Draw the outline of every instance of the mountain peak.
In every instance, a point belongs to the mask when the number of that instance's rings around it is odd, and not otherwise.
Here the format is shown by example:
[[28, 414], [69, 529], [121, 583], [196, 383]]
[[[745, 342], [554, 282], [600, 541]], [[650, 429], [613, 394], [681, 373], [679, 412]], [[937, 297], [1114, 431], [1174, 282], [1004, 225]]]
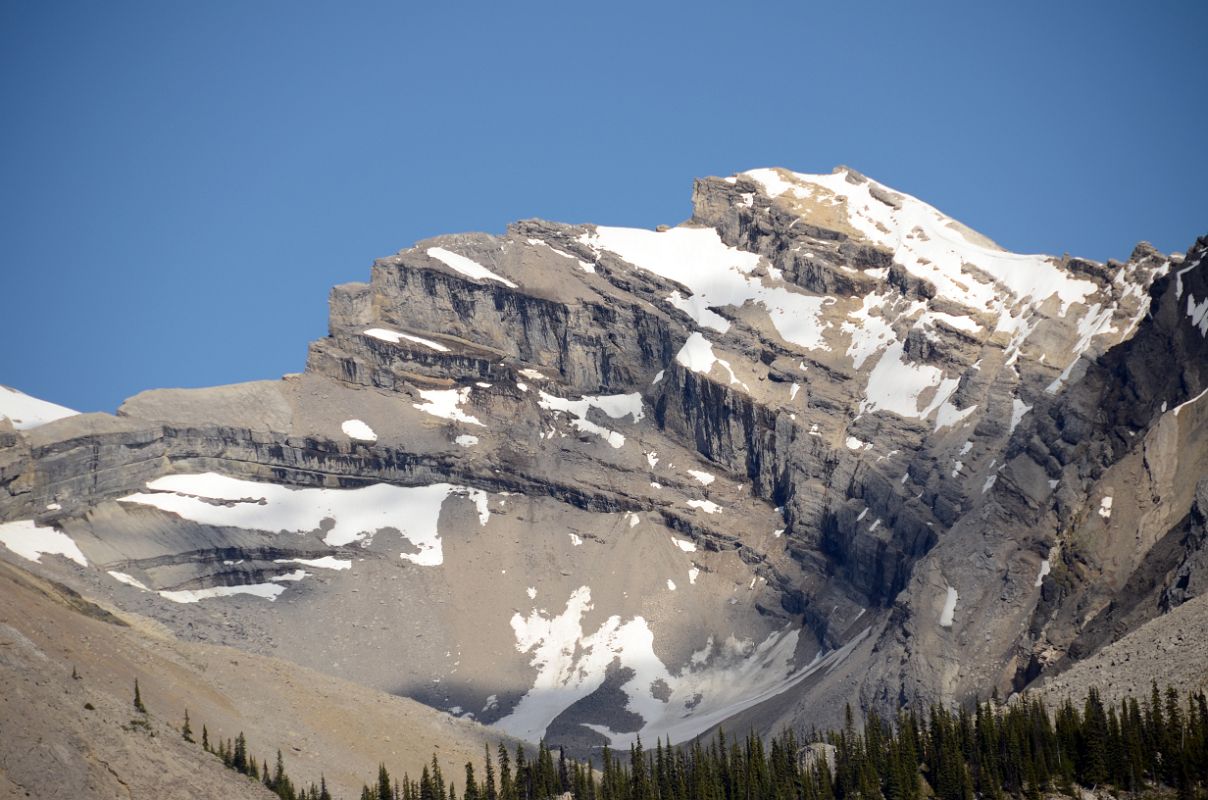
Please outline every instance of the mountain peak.
[[[331, 291], [329, 335], [312, 343], [303, 375], [230, 387], [147, 392], [121, 406], [121, 426], [102, 413], [0, 436], [0, 549], [58, 580], [159, 619], [181, 634], [274, 653], [525, 737], [584, 749], [667, 736], [684, 742], [721, 723], [769, 729], [837, 720], [853, 691], [891, 713], [898, 698], [923, 704], [1025, 685], [1057, 658], [1116, 625], [1110, 611], [1120, 594], [1082, 579], [1098, 569], [1102, 586], [1125, 587], [1176, 525], [1197, 502], [1191, 477], [1206, 473], [1208, 302], [1200, 248], [1176, 268], [1154, 251], [1118, 267], [1007, 252], [921, 201], [845, 168], [820, 177], [771, 168], [696, 182], [690, 223], [660, 230], [523, 221], [501, 235], [457, 234], [428, 239], [374, 264], [370, 279]], [[1083, 627], [1087, 608], [1109, 609], [1097, 626]], [[1125, 608], [1159, 608], [1155, 594]], [[316, 647], [319, 624], [333, 632]]]

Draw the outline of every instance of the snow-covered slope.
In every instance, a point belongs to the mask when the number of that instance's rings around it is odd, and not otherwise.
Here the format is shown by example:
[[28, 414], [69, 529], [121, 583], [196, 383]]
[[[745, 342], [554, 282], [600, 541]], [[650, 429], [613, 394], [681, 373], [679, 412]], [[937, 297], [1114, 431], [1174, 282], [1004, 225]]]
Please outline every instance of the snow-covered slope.
[[0, 421], [8, 420], [17, 430], [25, 430], [80, 413], [68, 408], [30, 396], [11, 388], [0, 385]]

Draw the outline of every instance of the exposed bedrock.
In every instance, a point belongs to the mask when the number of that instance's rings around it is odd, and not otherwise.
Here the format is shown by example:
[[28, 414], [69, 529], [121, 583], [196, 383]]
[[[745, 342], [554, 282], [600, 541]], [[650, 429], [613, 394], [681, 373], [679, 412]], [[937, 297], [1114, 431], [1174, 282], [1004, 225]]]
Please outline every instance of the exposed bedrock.
[[[1125, 263], [1012, 254], [922, 202], [844, 168], [824, 177], [769, 170], [696, 181], [691, 220], [663, 232], [523, 220], [502, 233], [438, 236], [374, 263], [369, 280], [332, 289], [328, 335], [310, 345], [304, 374], [228, 387], [143, 392], [113, 414], [81, 414], [20, 431], [0, 418], [0, 517], [66, 533], [88, 566], [47, 554], [38, 567], [160, 619], [184, 634], [272, 652], [534, 738], [545, 734], [582, 748], [658, 732], [682, 740], [729, 718], [770, 731], [782, 724], [835, 722], [847, 697], [884, 709], [1024, 687], [1202, 592], [1205, 490], [1195, 484], [1208, 470], [1208, 280], [1202, 239], [1185, 255], [1167, 256], [1140, 245]], [[310, 647], [311, 619], [350, 620], [323, 648]], [[388, 519], [356, 498], [390, 498]]]

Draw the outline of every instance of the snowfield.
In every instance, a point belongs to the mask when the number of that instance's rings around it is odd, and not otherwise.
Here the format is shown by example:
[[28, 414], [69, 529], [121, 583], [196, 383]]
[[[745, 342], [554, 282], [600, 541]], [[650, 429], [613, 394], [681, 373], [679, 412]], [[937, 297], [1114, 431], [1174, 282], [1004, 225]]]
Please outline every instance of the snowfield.
[[609, 251], [636, 267], [684, 285], [692, 292], [687, 298], [675, 289], [666, 298], [667, 303], [685, 313], [700, 325], [724, 334], [730, 329], [730, 322], [709, 308], [729, 306], [738, 307], [751, 303], [764, 307], [778, 334], [786, 341], [807, 349], [827, 349], [822, 334], [820, 315], [824, 298], [801, 293], [783, 281], [772, 281], [752, 275], [762, 256], [725, 245], [715, 229], [678, 227], [662, 232], [640, 229], [597, 226], [595, 233], [582, 235], [579, 241], [597, 251]]
[[415, 487], [403, 487], [381, 484], [354, 489], [292, 488], [275, 484], [247, 481], [210, 473], [165, 476], [147, 483], [149, 491], [121, 498], [119, 502], [150, 506], [202, 524], [275, 532], [300, 534], [319, 530], [326, 519], [332, 521], [323, 538], [323, 543], [336, 548], [360, 541], [385, 528], [397, 529], [417, 551], [400, 556], [421, 566], [436, 566], [443, 562], [438, 523], [444, 504], [451, 498], [465, 498], [476, 505], [480, 525], [486, 525], [490, 515], [487, 494], [481, 490], [444, 483]]
[[[536, 609], [526, 616], [516, 612], [511, 621], [518, 651], [531, 654], [531, 663], [538, 671], [533, 685], [508, 715], [491, 726], [529, 741], [540, 741], [549, 725], [567, 708], [602, 686], [607, 668], [615, 660], [635, 673], [621, 688], [627, 697], [625, 709], [640, 716], [644, 724], [635, 732], [614, 732], [602, 725], [588, 723], [588, 727], [607, 737], [612, 747], [626, 747], [640, 735], [648, 740], [667, 735], [675, 741], [686, 741], [732, 715], [783, 692], [815, 672], [838, 663], [865, 637], [867, 629], [838, 650], [819, 654], [806, 664], [797, 664], [798, 631], [788, 626], [757, 643], [732, 637], [719, 644], [710, 638], [677, 674], [669, 670], [654, 651], [654, 633], [645, 618], [639, 615], [627, 620], [613, 614], [591, 633], [582, 630], [583, 617], [594, 609], [588, 585], [573, 591], [561, 613], [553, 614]], [[652, 693], [652, 687], [662, 685], [669, 690], [662, 701]]]
[[459, 273], [476, 280], [488, 280], [498, 282], [510, 288], [517, 288], [516, 284], [500, 276], [473, 260], [440, 247], [427, 248], [427, 255], [439, 261], [450, 268]]
[[75, 410], [27, 395], [17, 390], [4, 386], [0, 386], [0, 419], [8, 419], [17, 430], [28, 430], [61, 419], [79, 414]]
[[52, 527], [39, 527], [31, 520], [18, 520], [0, 525], [0, 543], [16, 554], [31, 561], [40, 562], [41, 555], [61, 555], [81, 566], [87, 566], [88, 562], [73, 540], [66, 534]]

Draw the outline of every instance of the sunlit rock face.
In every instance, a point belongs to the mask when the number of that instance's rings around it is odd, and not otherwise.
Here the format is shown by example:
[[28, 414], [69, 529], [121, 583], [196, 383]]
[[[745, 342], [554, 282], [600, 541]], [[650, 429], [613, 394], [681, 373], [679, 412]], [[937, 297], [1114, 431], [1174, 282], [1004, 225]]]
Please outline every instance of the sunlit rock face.
[[786, 724], [835, 722], [848, 701], [884, 709], [1022, 688], [1191, 597], [1202, 584], [1204, 502], [1195, 484], [1208, 470], [1208, 282], [1204, 240], [1170, 257], [1141, 244], [1124, 264], [1010, 253], [921, 201], [842, 167], [822, 177], [772, 169], [697, 181], [691, 220], [661, 231], [521, 221], [501, 236], [470, 234], [433, 238], [374, 264], [370, 281], [332, 289], [329, 336], [311, 344], [306, 371], [277, 381], [138, 394], [113, 415], [77, 414], [4, 389], [0, 409], [0, 552], [93, 595], [159, 620], [181, 635], [277, 655], [533, 739], [586, 748], [668, 736], [679, 742], [723, 724], [769, 731]]

